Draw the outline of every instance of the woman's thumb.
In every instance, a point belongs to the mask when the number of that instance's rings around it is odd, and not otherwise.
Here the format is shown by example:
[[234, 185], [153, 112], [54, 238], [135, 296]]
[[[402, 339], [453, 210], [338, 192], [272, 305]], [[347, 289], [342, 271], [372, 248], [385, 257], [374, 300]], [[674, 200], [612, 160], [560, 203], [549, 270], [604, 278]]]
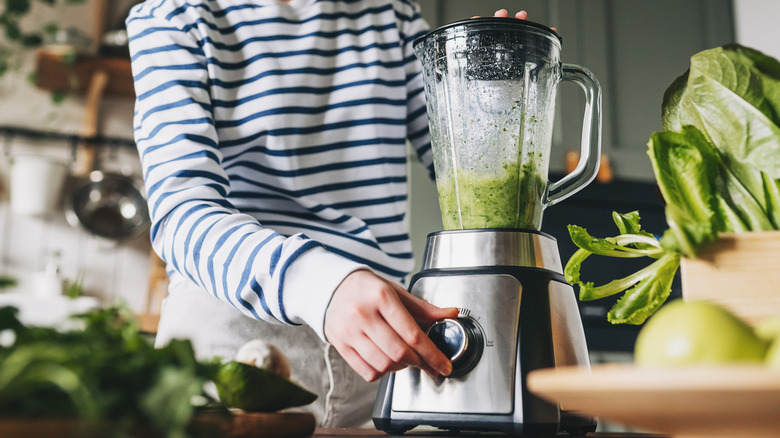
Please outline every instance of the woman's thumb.
[[402, 303], [413, 317], [419, 322], [425, 324], [429, 324], [441, 319], [448, 318], [454, 318], [458, 316], [459, 311], [457, 307], [438, 307], [418, 297], [399, 287], [398, 294]]

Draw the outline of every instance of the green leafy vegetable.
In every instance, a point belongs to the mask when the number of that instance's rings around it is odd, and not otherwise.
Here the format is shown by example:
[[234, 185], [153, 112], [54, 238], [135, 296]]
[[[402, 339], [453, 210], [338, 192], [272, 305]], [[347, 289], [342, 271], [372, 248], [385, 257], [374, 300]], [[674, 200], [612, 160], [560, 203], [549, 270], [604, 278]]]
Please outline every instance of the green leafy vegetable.
[[[569, 234], [579, 249], [568, 261], [565, 271], [566, 280], [579, 286], [581, 300], [592, 300], [624, 292], [608, 315], [608, 320], [614, 323], [642, 324], [668, 298], [674, 276], [679, 268], [680, 257], [695, 257], [701, 247], [715, 240], [720, 233], [780, 230], [780, 62], [757, 51], [737, 45], [728, 45], [698, 53], [692, 57], [690, 69], [672, 83], [665, 93], [662, 114], [665, 131], [653, 133], [648, 144], [648, 153], [660, 191], [666, 203], [665, 212], [668, 228], [659, 240], [640, 228], [638, 211], [622, 215], [612, 212], [620, 234], [610, 238], [593, 238], [581, 227], [569, 226]], [[611, 257], [649, 257], [656, 260], [630, 276], [599, 286], [580, 280], [581, 264], [592, 254]]]
[[317, 395], [289, 380], [269, 370], [236, 361], [228, 361], [220, 366], [215, 379], [215, 385], [220, 398], [227, 406], [242, 409], [247, 411], [270, 412], [292, 407], [310, 404], [316, 399]]
[[0, 345], [0, 412], [4, 416], [29, 418], [52, 417], [76, 418], [87, 426], [97, 427], [110, 423], [112, 436], [128, 436], [133, 428], [149, 429], [149, 436], [185, 437], [191, 420], [197, 408], [191, 400], [203, 395], [203, 385], [214, 378], [219, 364], [197, 362], [189, 341], [176, 340], [163, 348], [155, 349], [150, 340], [140, 333], [132, 316], [117, 307], [95, 311], [76, 317], [79, 327], [64, 331], [49, 328], [24, 326], [18, 319], [15, 307], [0, 308], [0, 331], [4, 340]]

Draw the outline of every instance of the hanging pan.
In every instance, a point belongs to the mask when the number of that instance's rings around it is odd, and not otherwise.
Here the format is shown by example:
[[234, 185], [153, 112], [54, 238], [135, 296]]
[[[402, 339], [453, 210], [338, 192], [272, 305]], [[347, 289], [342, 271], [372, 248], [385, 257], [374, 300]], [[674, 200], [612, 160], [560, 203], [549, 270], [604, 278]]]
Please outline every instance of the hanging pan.
[[87, 175], [80, 178], [75, 182], [67, 200], [66, 217], [71, 225], [79, 225], [91, 234], [112, 240], [122, 240], [135, 237], [148, 230], [150, 221], [147, 204], [140, 185], [131, 177], [117, 172], [102, 170], [97, 168]]
[[[116, 241], [136, 237], [148, 229], [150, 222], [147, 204], [140, 184], [130, 176], [123, 173], [101, 169], [95, 144], [84, 145], [87, 157], [87, 165], [90, 172], [76, 178], [65, 202], [66, 218], [71, 225], [80, 226], [93, 235]], [[93, 140], [97, 135], [100, 102], [109, 78], [105, 72], [99, 71], [93, 75], [88, 90], [84, 125], [82, 131], [82, 137]], [[79, 145], [74, 145], [75, 152]]]

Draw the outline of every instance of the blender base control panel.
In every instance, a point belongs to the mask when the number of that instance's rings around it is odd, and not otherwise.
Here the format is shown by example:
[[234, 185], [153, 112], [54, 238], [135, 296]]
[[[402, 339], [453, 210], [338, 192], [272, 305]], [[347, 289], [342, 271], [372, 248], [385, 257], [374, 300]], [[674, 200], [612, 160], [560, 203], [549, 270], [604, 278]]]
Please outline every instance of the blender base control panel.
[[473, 275], [434, 276], [421, 278], [411, 287], [411, 292], [439, 307], [458, 307], [462, 312], [457, 319], [441, 320], [429, 329], [429, 336], [453, 362], [453, 373], [451, 377], [434, 379], [418, 369], [410, 367], [395, 373], [392, 410], [414, 412], [487, 413], [511, 413], [513, 409], [517, 334], [522, 286], [517, 279], [509, 275]]

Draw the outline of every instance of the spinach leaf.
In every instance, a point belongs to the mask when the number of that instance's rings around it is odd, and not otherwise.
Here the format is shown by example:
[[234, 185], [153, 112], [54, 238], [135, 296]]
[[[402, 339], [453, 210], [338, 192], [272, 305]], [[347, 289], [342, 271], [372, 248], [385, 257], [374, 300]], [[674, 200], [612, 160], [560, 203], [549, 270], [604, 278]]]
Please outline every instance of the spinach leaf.
[[673, 83], [665, 93], [662, 111], [662, 122], [665, 130], [680, 131], [684, 125], [695, 125], [723, 154], [732, 156], [734, 160], [750, 165], [776, 179], [780, 178], [780, 99], [780, 62], [757, 51], [733, 44], [697, 53], [691, 57], [691, 68]]

